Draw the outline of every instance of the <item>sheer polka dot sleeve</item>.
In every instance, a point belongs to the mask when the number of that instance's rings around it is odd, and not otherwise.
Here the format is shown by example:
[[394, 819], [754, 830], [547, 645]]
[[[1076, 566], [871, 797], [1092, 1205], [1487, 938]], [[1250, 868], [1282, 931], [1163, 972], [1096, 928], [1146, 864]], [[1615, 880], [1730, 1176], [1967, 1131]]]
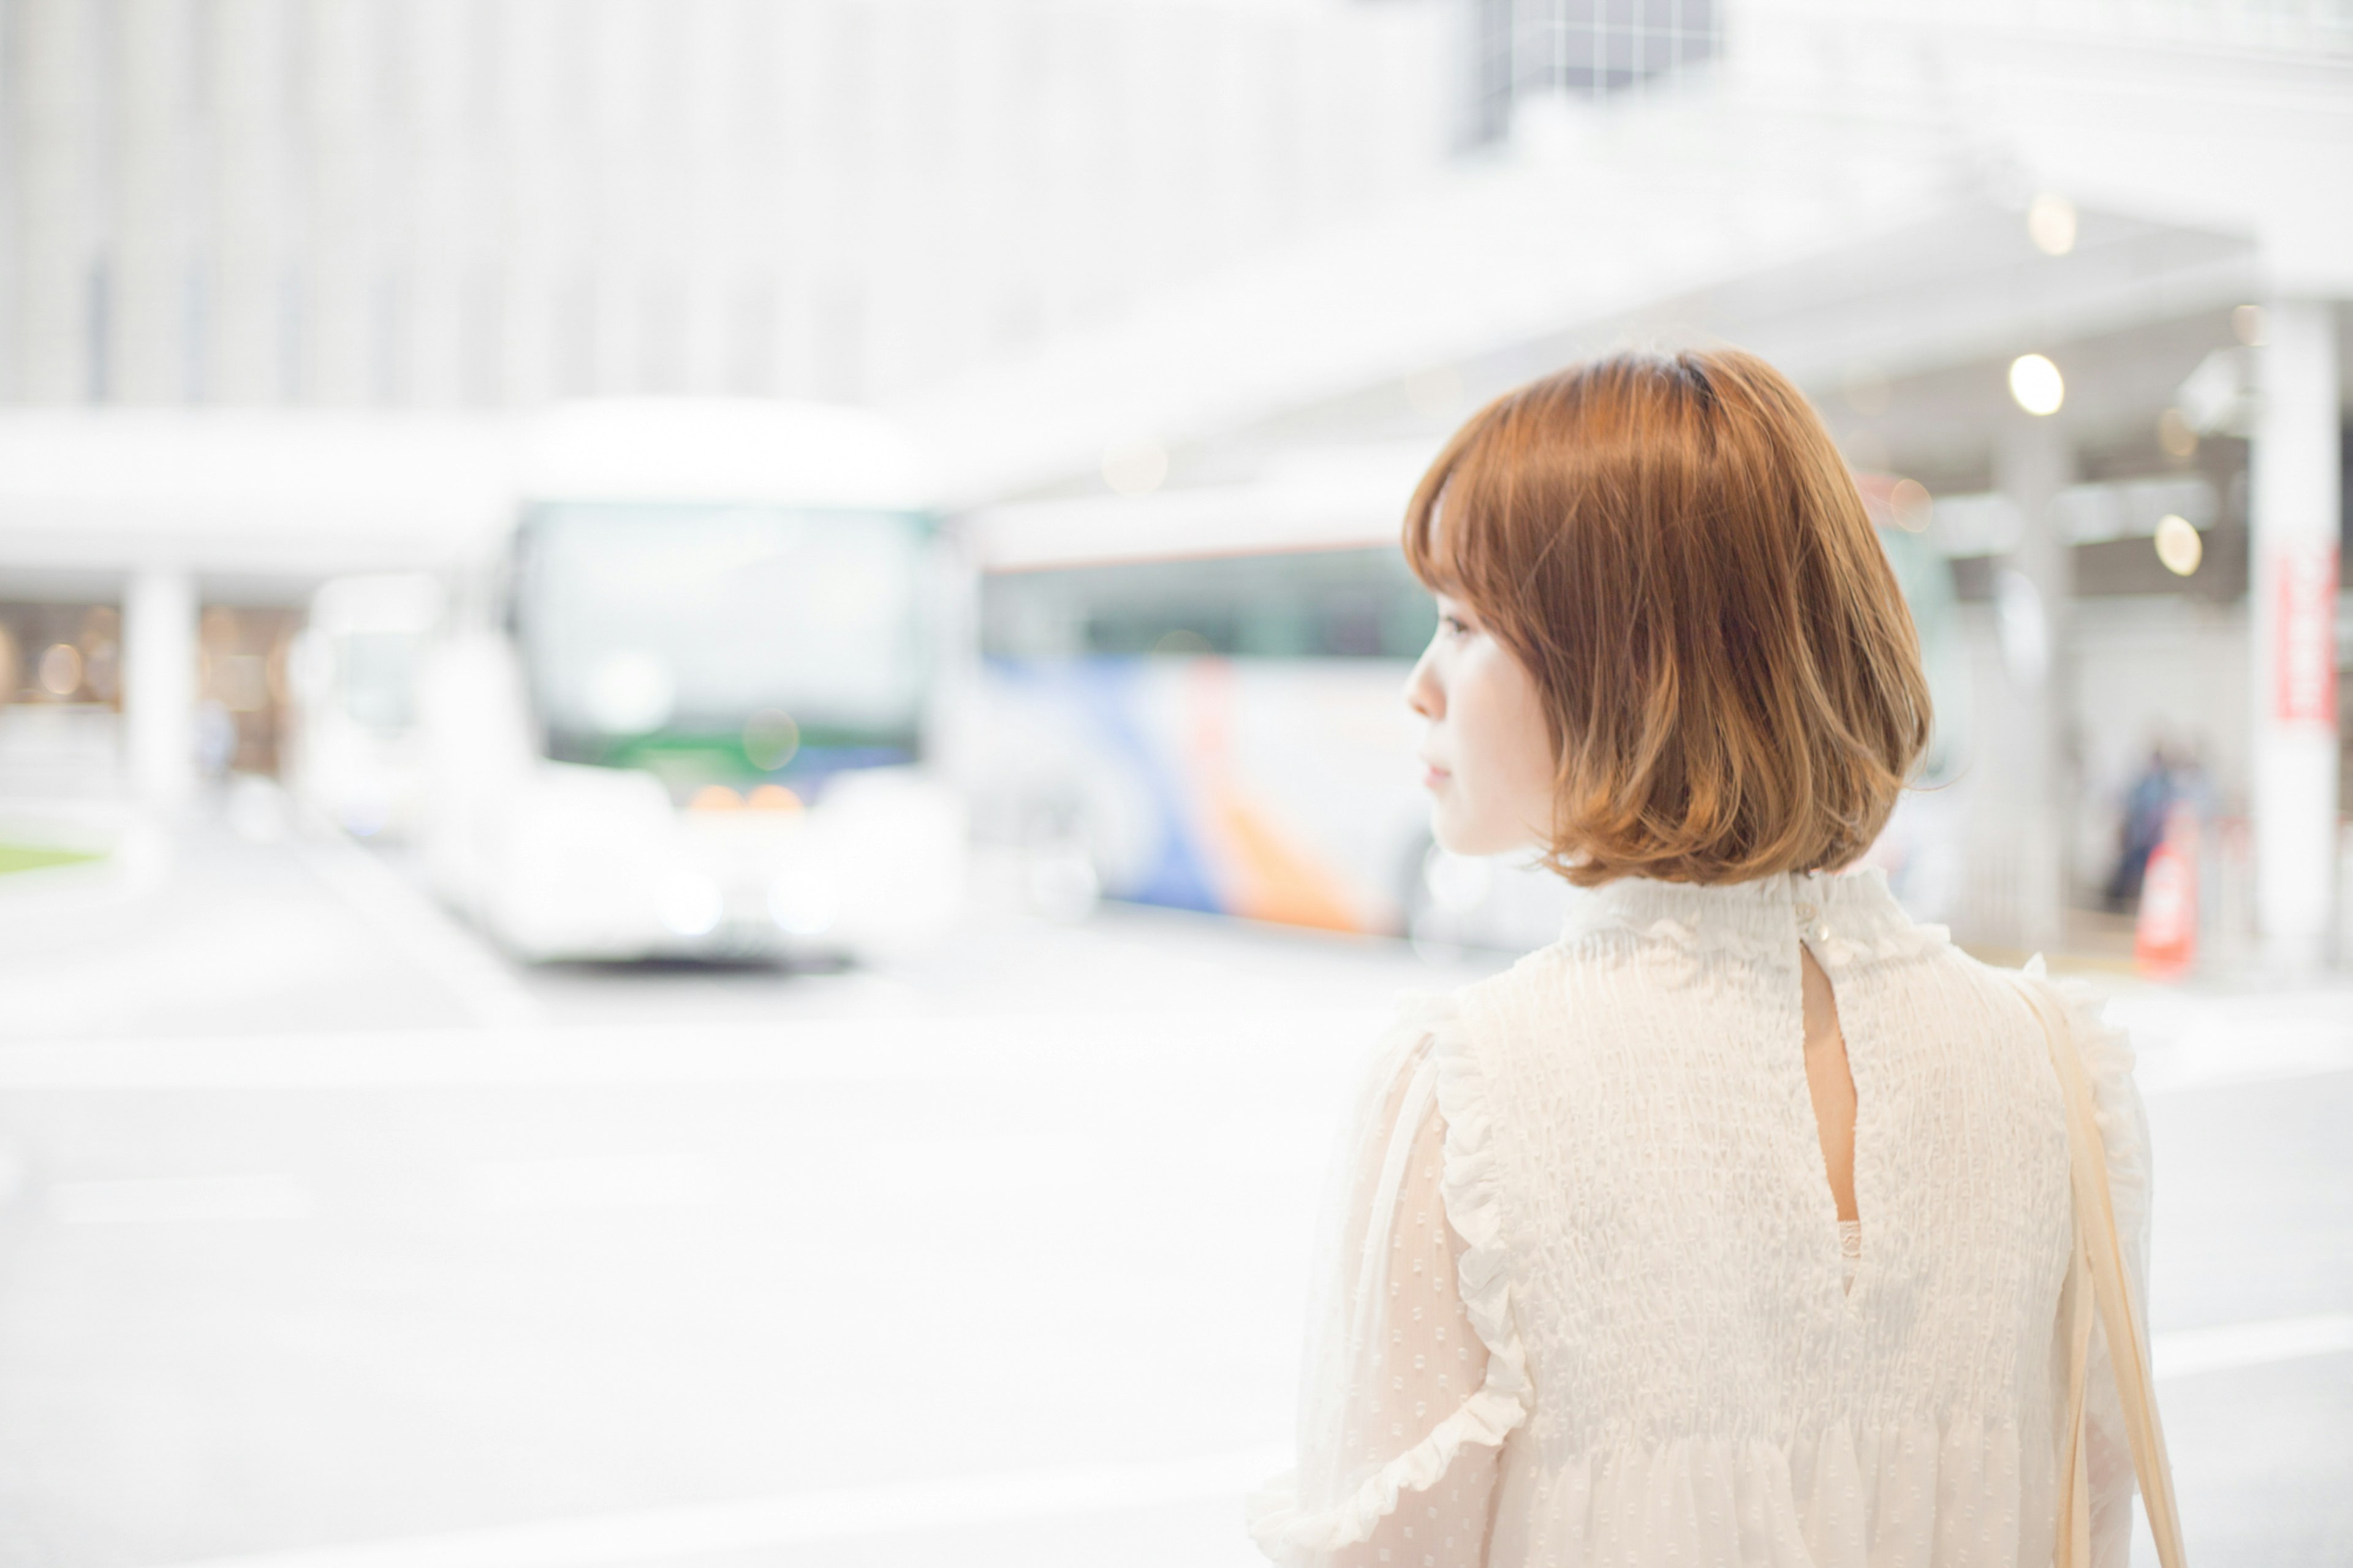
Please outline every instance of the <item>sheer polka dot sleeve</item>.
[[1448, 1129], [1436, 1092], [1438, 1064], [1425, 1033], [1391, 1053], [1376, 1073], [1355, 1133], [1345, 1143], [1335, 1185], [1341, 1213], [1331, 1286], [1312, 1323], [1310, 1365], [1302, 1406], [1299, 1470], [1254, 1502], [1252, 1526], [1261, 1545], [1279, 1562], [1325, 1568], [1474, 1568], [1484, 1562], [1502, 1435], [1485, 1409], [1473, 1407], [1489, 1376], [1490, 1352], [1464, 1302], [1461, 1281], [1466, 1243], [1449, 1219], [1445, 1193]]
[[[1414, 1449], [1482, 1386], [1489, 1356], [1472, 1327], [1458, 1287], [1458, 1268], [1464, 1244], [1448, 1222], [1440, 1197], [1445, 1126], [1434, 1104], [1415, 1130], [1389, 1236], [1388, 1330], [1373, 1373], [1363, 1388], [1348, 1430], [1366, 1465], [1376, 1465]], [[1395, 1564], [1404, 1568], [1453, 1568], [1483, 1563], [1498, 1449], [1470, 1445], [1459, 1450], [1430, 1488], [1400, 1493], [1393, 1511], [1377, 1520], [1366, 1542], [1341, 1549], [1329, 1559], [1332, 1568]]]

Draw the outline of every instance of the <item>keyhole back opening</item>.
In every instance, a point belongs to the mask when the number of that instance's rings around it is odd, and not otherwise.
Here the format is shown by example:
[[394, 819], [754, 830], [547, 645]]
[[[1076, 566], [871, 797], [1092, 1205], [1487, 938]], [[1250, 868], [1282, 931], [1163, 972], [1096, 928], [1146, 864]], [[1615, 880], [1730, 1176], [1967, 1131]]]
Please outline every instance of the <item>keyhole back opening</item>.
[[1853, 1185], [1855, 1122], [1857, 1098], [1831, 983], [1810, 949], [1800, 943], [1805, 1066], [1826, 1177], [1840, 1221], [1859, 1221]]

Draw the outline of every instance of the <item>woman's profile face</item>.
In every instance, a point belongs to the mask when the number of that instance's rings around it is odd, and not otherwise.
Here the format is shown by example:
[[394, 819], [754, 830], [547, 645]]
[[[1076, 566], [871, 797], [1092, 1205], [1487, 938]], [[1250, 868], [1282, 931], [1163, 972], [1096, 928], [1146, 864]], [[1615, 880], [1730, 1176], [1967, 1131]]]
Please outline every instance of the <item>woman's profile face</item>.
[[1427, 723], [1418, 752], [1426, 768], [1422, 783], [1432, 796], [1432, 832], [1441, 847], [1456, 854], [1480, 857], [1546, 844], [1553, 811], [1555, 761], [1537, 684], [1521, 662], [1483, 627], [1471, 607], [1443, 593], [1436, 597], [1440, 621], [1432, 640], [1412, 670], [1404, 691], [1407, 705]]

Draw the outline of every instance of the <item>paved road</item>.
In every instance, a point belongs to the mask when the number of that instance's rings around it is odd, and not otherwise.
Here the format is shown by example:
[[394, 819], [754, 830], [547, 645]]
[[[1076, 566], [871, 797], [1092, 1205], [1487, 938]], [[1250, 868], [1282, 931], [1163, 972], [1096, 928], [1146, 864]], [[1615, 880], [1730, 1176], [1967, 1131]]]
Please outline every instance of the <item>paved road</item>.
[[[1284, 1444], [1307, 1226], [1339, 1086], [1398, 987], [1459, 983], [1481, 963], [1431, 964], [1401, 949], [1131, 913], [1070, 929], [996, 918], [924, 963], [871, 973], [512, 971], [436, 916], [386, 865], [347, 847], [196, 835], [157, 843], [128, 876], [0, 899], [0, 1568], [136, 1568], [212, 1560], [323, 1568], [589, 1564], [1248, 1563], [1237, 1500]], [[2207, 1564], [2353, 1562], [2353, 1004], [2343, 992], [2133, 993], [2120, 1003], [2143, 1037], [2162, 1179], [2155, 1289], [2164, 1396], [2193, 1547]]]

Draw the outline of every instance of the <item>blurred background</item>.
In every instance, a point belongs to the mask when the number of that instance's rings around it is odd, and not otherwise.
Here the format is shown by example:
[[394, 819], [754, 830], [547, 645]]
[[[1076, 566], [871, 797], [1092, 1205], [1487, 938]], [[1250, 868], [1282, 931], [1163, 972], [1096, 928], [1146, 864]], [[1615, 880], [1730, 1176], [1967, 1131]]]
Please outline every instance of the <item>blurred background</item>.
[[1526, 868], [1449, 858], [1430, 842], [1398, 689], [1433, 621], [1394, 541], [1405, 498], [1443, 437], [1486, 397], [1596, 351], [1732, 342], [1771, 358], [1812, 396], [1852, 466], [1919, 624], [1939, 720], [1926, 773], [1872, 855], [1908, 906], [1983, 956], [2093, 974], [2136, 1032], [2159, 1150], [2155, 1344], [2190, 1544], [2205, 1563], [2353, 1563], [2353, 920], [2343, 583], [2353, 353], [2353, 8], [2341, 0], [2085, 0], [2042, 5], [1761, 0], [0, 0], [0, 1568], [1248, 1563], [1241, 1493], [1284, 1462], [1309, 1229], [1338, 1106], [1397, 990], [1461, 984], [1551, 939], [1570, 894]]

